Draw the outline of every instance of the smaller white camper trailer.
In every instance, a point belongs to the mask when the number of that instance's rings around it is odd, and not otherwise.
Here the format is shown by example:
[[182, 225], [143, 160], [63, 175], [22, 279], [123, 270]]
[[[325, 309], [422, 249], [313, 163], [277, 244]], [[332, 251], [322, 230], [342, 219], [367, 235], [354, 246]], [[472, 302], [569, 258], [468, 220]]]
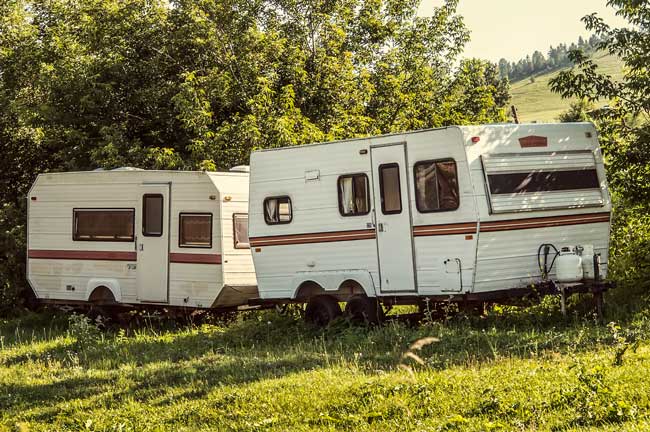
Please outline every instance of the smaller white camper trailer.
[[307, 303], [306, 318], [324, 323], [341, 313], [338, 302], [347, 302], [347, 312], [377, 317], [377, 304], [419, 304], [426, 302], [477, 302], [504, 301], [525, 295], [563, 292], [590, 291], [599, 296], [608, 285], [603, 282], [607, 269], [611, 205], [601, 153], [593, 124], [536, 124], [453, 127], [253, 152], [251, 158], [250, 239], [260, 295], [259, 304], [290, 301]]
[[39, 175], [29, 192], [28, 203], [28, 243], [27, 276], [37, 299], [42, 302], [84, 306], [92, 304], [105, 304], [144, 307], [232, 308], [246, 304], [249, 298], [257, 296], [256, 280], [248, 242], [247, 225], [249, 173], [247, 167], [241, 167], [238, 172], [192, 172], [122, 169], [107, 171], [52, 173]]

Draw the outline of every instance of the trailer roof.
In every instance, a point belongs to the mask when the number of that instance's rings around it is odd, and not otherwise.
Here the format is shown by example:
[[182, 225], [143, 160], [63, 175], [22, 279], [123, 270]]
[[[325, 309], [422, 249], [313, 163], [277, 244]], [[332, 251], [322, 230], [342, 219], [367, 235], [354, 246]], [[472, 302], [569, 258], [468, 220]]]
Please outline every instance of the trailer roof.
[[410, 134], [424, 133], [439, 130], [443, 130], [452, 128], [456, 128], [462, 130], [475, 128], [479, 127], [488, 129], [499, 128], [507, 128], [512, 129], [526, 127], [539, 127], [577, 125], [582, 125], [593, 124], [588, 122], [578, 122], [574, 123], [521, 123], [517, 124], [513, 123], [500, 123], [481, 125], [469, 125], [459, 126], [455, 125], [436, 128], [423, 129], [411, 131], [397, 132], [384, 134], [330, 141], [319, 142], [290, 146], [266, 149], [261, 149], [253, 151], [253, 153], [260, 153], [278, 151], [294, 148], [299, 148], [333, 144], [358, 141], [375, 138], [375, 139], [396, 136], [400, 136]]

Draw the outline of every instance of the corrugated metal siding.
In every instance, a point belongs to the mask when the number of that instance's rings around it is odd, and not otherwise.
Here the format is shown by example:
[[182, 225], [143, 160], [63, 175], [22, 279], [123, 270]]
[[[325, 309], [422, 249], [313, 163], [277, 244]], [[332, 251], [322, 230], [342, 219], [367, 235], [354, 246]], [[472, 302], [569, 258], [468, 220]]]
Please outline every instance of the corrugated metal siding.
[[248, 174], [240, 174], [239, 176], [225, 175], [218, 173], [211, 173], [210, 178], [220, 191], [221, 201], [219, 217], [219, 221], [221, 228], [221, 247], [223, 259], [223, 284], [233, 286], [249, 286], [257, 284], [255, 269], [250, 249], [238, 249], [234, 248], [233, 213], [248, 214], [249, 178]]
[[[596, 169], [596, 160], [592, 151], [577, 151], [573, 152], [546, 152], [530, 154], [490, 154], [482, 155], [482, 161], [484, 169], [486, 175], [512, 173], [526, 173], [544, 171], [554, 171], [590, 169]], [[594, 207], [601, 207], [604, 203], [602, 189], [584, 189], [580, 190], [533, 192], [508, 194], [489, 194], [492, 213], [505, 213], [552, 209], [560, 209]]]
[[[221, 219], [218, 190], [205, 172], [127, 171], [113, 171], [46, 174], [39, 176], [30, 194], [37, 199], [29, 202], [28, 240], [30, 249], [45, 250], [102, 251], [135, 252], [135, 242], [89, 242], [72, 240], [72, 208], [135, 208], [136, 218], [140, 217], [139, 197], [142, 192], [140, 185], [145, 182], [172, 182], [170, 234], [170, 253], [196, 253], [221, 254]], [[136, 269], [129, 269], [126, 261], [93, 261], [58, 259], [28, 259], [28, 278], [40, 297], [55, 299], [85, 300], [86, 286], [91, 278], [108, 278], [118, 280], [121, 286], [123, 302], [137, 302]], [[223, 282], [222, 265], [171, 263], [170, 268], [170, 294], [169, 301], [170, 305], [210, 306], [221, 290]], [[178, 243], [179, 212], [213, 212], [213, 244], [211, 249], [179, 248]], [[235, 200], [245, 199], [248, 193], [248, 175], [226, 173], [215, 175], [241, 185], [233, 193]], [[75, 285], [75, 291], [68, 291], [64, 288], [69, 284]]]
[[[589, 213], [605, 213], [612, 210], [607, 188], [605, 172], [595, 129], [592, 124], [526, 124], [522, 125], [469, 126], [461, 128], [481, 223], [528, 218], [555, 216], [566, 216]], [[576, 168], [583, 164], [596, 167], [601, 184], [603, 206], [588, 210], [576, 208], [570, 209], [543, 210], [537, 206], [524, 215], [516, 213], [494, 214], [490, 212], [485, 174], [481, 157], [518, 154], [513, 162], [517, 167], [534, 168], [535, 163], [547, 169], [548, 165], [566, 168]], [[602, 257], [603, 269], [606, 273], [608, 255], [609, 223], [595, 224], [564, 226], [510, 231], [484, 232], [479, 235], [474, 292], [482, 292], [521, 287], [539, 281], [541, 276], [537, 260], [537, 249], [543, 243], [552, 243], [557, 246], [583, 244], [593, 244]], [[542, 151], [538, 148], [521, 148], [519, 139], [531, 135], [548, 137], [548, 151]], [[495, 172], [510, 172], [509, 164], [498, 157], [492, 159], [491, 169]], [[558, 193], [567, 201], [577, 201], [586, 196], [583, 190], [579, 195], [571, 191]], [[520, 202], [510, 201], [513, 210], [528, 205], [527, 201], [535, 198], [522, 198]], [[540, 157], [539, 153], [559, 153], [559, 157], [549, 159]], [[546, 196], [535, 199], [553, 202], [555, 192], [549, 192]], [[471, 137], [479, 137], [480, 141], [476, 144], [471, 141]], [[562, 154], [574, 154], [566, 159]]]

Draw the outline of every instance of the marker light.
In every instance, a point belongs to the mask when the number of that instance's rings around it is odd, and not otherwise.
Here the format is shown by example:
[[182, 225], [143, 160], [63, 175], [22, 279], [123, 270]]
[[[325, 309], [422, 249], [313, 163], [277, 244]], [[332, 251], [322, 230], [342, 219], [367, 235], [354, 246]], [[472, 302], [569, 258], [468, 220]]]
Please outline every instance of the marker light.
[[471, 138], [472, 143], [475, 143], [473, 144], [480, 142], [480, 137], [476, 136]]

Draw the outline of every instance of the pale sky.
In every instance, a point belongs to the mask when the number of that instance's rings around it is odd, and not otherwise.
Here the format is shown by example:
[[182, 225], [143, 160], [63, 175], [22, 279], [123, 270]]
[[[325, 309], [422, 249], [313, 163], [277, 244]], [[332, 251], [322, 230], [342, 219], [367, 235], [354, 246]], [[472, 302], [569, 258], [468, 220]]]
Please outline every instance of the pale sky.
[[[471, 33], [471, 41], [466, 45], [464, 57], [478, 57], [496, 62], [503, 57], [513, 62], [539, 49], [545, 56], [550, 45], [574, 42], [581, 36], [589, 35], [579, 18], [596, 11], [610, 26], [621, 27], [626, 21], [614, 15], [614, 9], [606, 6], [606, 0], [460, 0], [458, 9]], [[423, 0], [418, 13], [423, 16], [430, 14], [433, 7], [442, 4], [442, 0]]]

